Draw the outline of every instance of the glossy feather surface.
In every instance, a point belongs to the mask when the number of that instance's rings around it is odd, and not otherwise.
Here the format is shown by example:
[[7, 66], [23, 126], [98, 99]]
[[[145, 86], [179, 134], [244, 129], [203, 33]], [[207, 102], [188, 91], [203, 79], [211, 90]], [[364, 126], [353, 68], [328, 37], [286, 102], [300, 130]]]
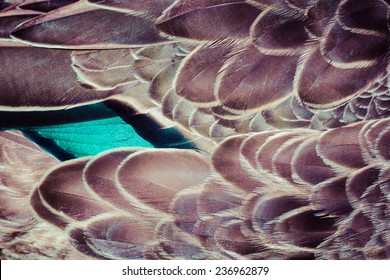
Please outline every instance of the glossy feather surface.
[[0, 249], [7, 258], [48, 259], [390, 259], [390, 120], [389, 61], [390, 57], [389, 0], [335, 0], [204, 0], [200, 1], [176, 0], [94, 1], [90, 0], [28, 0], [0, 2]]

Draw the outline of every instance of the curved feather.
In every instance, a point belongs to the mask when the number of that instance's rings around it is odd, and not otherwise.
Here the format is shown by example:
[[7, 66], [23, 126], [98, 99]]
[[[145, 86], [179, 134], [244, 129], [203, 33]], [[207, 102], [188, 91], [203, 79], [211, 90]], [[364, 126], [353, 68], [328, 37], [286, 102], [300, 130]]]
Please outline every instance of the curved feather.
[[142, 15], [149, 17], [156, 18], [161, 15], [163, 11], [169, 7], [174, 1], [172, 0], [164, 0], [156, 1], [146, 0], [148, 1], [140, 0], [133, 1], [119, 0], [120, 1], [106, 0], [103, 1], [99, 0], [87, 0], [91, 3], [93, 3], [99, 6], [105, 6], [114, 9], [123, 10], [130, 13], [134, 13]]
[[[381, 0], [366, 1], [356, 0], [278, 0], [158, 1], [29, 0], [0, 2], [0, 63], [2, 67], [0, 98], [0, 129], [22, 129], [28, 138], [16, 131], [0, 131], [0, 247], [8, 258], [173, 259], [390, 259], [389, 219], [390, 185], [389, 159], [390, 113], [389, 70], [389, 2]], [[53, 159], [54, 149], [41, 150], [33, 141], [47, 148], [47, 142], [62, 143], [61, 152], [68, 155], [80, 151], [93, 150], [88, 157]], [[134, 147], [133, 143], [120, 141], [135, 131], [159, 149]], [[93, 135], [106, 136], [97, 142]]]
[[[345, 134], [355, 130], [362, 131], [373, 124], [369, 122], [359, 126], [353, 125], [316, 135], [309, 130], [276, 132], [273, 136], [265, 133], [250, 136], [232, 137], [221, 143], [210, 157], [194, 152], [175, 150], [138, 150], [124, 149], [109, 151], [95, 157], [65, 162], [50, 170], [36, 188], [32, 197], [34, 208], [42, 219], [61, 228], [73, 227], [69, 234], [75, 248], [90, 257], [107, 258], [122, 258], [126, 256], [133, 258], [258, 258], [262, 255], [280, 258], [290, 258], [311, 254], [319, 258], [335, 257], [340, 258], [384, 258], [383, 251], [373, 245], [377, 236], [384, 236], [386, 225], [385, 212], [389, 205], [385, 202], [388, 162], [384, 159], [380, 165], [351, 165], [344, 170], [337, 167], [343, 163], [330, 161], [323, 157], [324, 144], [331, 132]], [[292, 179], [283, 181], [277, 169], [271, 169], [264, 162], [273, 155], [273, 166], [284, 163], [292, 166]], [[277, 152], [293, 145], [296, 147], [292, 158], [280, 157]], [[242, 156], [251, 154], [258, 158], [255, 168], [249, 166]], [[256, 154], [249, 153], [249, 139], [259, 147]], [[317, 176], [307, 177], [311, 164], [316, 167]], [[351, 229], [355, 235], [351, 240], [345, 236]], [[354, 150], [362, 152], [362, 144], [356, 144]], [[299, 143], [303, 135], [312, 138]], [[358, 180], [364, 174], [365, 181]], [[132, 231], [125, 230], [131, 224]], [[339, 174], [332, 173], [336, 167]], [[270, 149], [274, 144], [276, 151]]]
[[[0, 97], [0, 107], [4, 110], [21, 110], [25, 111], [62, 109], [90, 103], [95, 103], [116, 94], [123, 92], [123, 88], [116, 86], [109, 90], [82, 86], [79, 79], [72, 66], [71, 55], [71, 51], [35, 48], [18, 45], [8, 45], [2, 46], [0, 41], [0, 63], [3, 70], [0, 75], [2, 86]], [[51, 65], [51, 71], [46, 71], [45, 65]], [[16, 79], [19, 83], [15, 83]]]
[[99, 8], [87, 3], [88, 2], [83, 0], [57, 9], [39, 17], [37, 17], [19, 26], [12, 34], [13, 37], [24, 42], [36, 45], [43, 45], [52, 47], [56, 47], [77, 49], [112, 48], [131, 47], [164, 42], [164, 40], [156, 34], [152, 21], [141, 17], [103, 8]]
[[160, 18], [156, 22], [157, 29], [171, 36], [203, 41], [216, 40], [228, 38], [243, 38], [248, 37], [250, 26], [261, 11], [256, 8], [246, 3], [242, 0], [217, 0], [215, 1], [205, 0], [194, 2], [186, 0], [179, 0], [166, 10]]

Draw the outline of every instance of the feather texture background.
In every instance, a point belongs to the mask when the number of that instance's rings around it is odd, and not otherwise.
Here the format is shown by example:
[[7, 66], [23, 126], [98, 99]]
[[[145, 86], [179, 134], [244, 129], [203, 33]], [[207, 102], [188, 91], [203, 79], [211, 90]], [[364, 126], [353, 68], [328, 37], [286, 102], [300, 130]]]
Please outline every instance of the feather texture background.
[[200, 1], [176, 0], [95, 1], [91, 0], [29, 0], [25, 1], [0, 1], [0, 247], [7, 258], [50, 259], [390, 259], [390, 152], [389, 31], [390, 1], [381, 0], [204, 0]]

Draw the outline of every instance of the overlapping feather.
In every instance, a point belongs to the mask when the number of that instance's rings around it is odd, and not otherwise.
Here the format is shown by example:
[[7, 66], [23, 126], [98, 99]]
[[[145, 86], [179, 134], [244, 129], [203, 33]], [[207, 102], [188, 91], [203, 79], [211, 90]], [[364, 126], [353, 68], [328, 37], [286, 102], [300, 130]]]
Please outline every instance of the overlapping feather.
[[[146, 149], [138, 147], [125, 147], [60, 163], [18, 132], [1, 132], [0, 169], [2, 173], [0, 234], [3, 253], [13, 258], [96, 258], [111, 259], [134, 258], [159, 259], [297, 259], [309, 258], [332, 259], [390, 259], [389, 176], [389, 31], [389, 1], [338, 0], [294, 1], [290, 0], [114, 1], [66, 1], [29, 0], [0, 2], [0, 109], [9, 112], [62, 110], [101, 102], [126, 122], [134, 125], [139, 118], [154, 126], [138, 130], [146, 138], [157, 131], [166, 142], [155, 147], [179, 146], [186, 149]], [[48, 122], [34, 117], [37, 126]], [[32, 150], [33, 154], [26, 156], [24, 150]], [[187, 146], [181, 141], [181, 136], [189, 142]], [[35, 240], [35, 234], [41, 234], [41, 239]]]

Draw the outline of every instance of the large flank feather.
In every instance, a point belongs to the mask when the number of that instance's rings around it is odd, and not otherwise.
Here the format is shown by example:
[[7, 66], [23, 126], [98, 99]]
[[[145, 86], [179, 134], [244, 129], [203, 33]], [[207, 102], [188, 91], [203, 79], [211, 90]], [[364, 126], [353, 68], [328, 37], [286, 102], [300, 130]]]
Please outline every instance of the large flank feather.
[[4, 257], [12, 259], [390, 259], [390, 53], [389, 0], [336, 0], [136, 0], [132, 1], [46, 0], [0, 1], [0, 248]]

